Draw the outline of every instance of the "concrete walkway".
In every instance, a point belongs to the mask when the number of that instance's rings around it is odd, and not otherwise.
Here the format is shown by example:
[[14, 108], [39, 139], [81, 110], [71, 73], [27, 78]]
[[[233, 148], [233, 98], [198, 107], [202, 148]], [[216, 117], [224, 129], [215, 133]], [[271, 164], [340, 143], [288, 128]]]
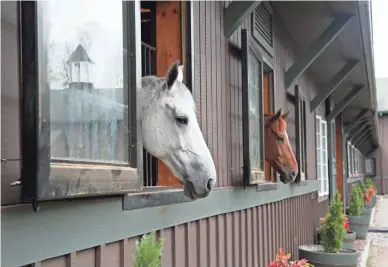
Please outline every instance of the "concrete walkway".
[[[388, 267], [388, 233], [375, 233], [369, 232], [367, 238], [370, 242], [369, 257], [367, 261], [367, 267]], [[375, 215], [374, 220], [372, 223], [371, 227], [388, 227], [388, 196], [378, 196], [377, 199]]]

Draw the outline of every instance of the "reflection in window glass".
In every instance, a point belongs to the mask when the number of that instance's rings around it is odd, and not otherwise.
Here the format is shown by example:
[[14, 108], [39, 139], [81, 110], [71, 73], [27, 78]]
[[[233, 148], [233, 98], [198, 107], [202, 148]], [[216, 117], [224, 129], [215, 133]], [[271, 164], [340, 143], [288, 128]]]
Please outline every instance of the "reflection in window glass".
[[51, 132], [50, 151], [52, 159], [112, 162], [128, 162], [127, 131], [125, 108], [127, 104], [123, 88], [124, 79], [123, 72], [123, 16], [122, 2], [117, 0], [97, 3], [92, 0], [77, 1], [53, 1], [41, 2], [39, 12], [40, 21], [39, 58], [46, 58], [45, 63], [40, 62], [40, 89], [42, 94], [49, 95], [50, 128]]
[[261, 91], [261, 67], [260, 63], [254, 56], [250, 55], [248, 65], [249, 63], [248, 74], [248, 88], [249, 94], [248, 98], [249, 104], [249, 117], [250, 143], [250, 147], [251, 169], [261, 169], [261, 131], [260, 127], [261, 115], [260, 95]]

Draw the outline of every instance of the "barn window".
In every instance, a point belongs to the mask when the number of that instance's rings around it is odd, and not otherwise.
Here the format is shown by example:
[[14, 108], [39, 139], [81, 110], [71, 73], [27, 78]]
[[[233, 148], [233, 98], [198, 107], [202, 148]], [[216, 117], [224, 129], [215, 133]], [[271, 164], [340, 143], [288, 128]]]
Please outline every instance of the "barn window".
[[274, 26], [273, 19], [273, 11], [271, 6], [269, 2], [266, 1], [259, 4], [252, 13], [252, 17], [251, 28], [252, 35], [261, 46], [272, 56], [274, 55], [274, 35], [273, 24]]
[[351, 175], [351, 157], [350, 148], [350, 144], [351, 143], [347, 142], [347, 167], [348, 177], [351, 177], [352, 173]]
[[356, 152], [354, 147], [355, 146], [351, 145], [351, 153], [352, 169], [352, 176], [356, 176], [356, 157], [355, 152]]
[[[137, 150], [136, 131], [136, 87], [140, 79], [136, 75], [136, 61], [127, 54], [136, 54], [134, 13], [135, 9], [135, 2], [111, 1], [105, 4], [95, 5], [93, 1], [85, 2], [35, 2], [21, 2], [21, 33], [23, 42], [21, 46], [23, 93], [23, 164], [22, 189], [23, 201], [46, 200], [108, 194], [122, 194], [129, 191], [136, 191], [142, 188], [142, 180], [137, 173]], [[95, 18], [103, 18], [96, 25]], [[69, 13], [74, 14], [69, 21]]]
[[318, 188], [318, 192], [320, 196], [328, 195], [329, 190], [328, 167], [328, 155], [327, 146], [328, 141], [327, 138], [327, 122], [320, 117], [321, 116], [316, 116], [316, 140], [317, 162], [317, 172]]
[[263, 65], [262, 56], [258, 48], [251, 42], [246, 29], [242, 29], [241, 33], [242, 53], [242, 84], [243, 128], [243, 158], [244, 184], [255, 184], [265, 180], [264, 171], [264, 159], [263, 136]]
[[365, 175], [368, 176], [375, 176], [376, 174], [376, 163], [375, 158], [366, 158], [365, 161]]
[[[137, 199], [130, 208], [139, 208], [145, 206], [154, 206], [187, 201], [181, 190], [168, 190], [154, 187], [158, 183], [156, 160], [144, 151], [137, 140], [138, 130], [136, 123], [136, 90], [143, 75], [164, 75], [170, 64], [164, 66], [156, 65], [157, 47], [155, 24], [155, 7], [159, 2], [145, 3], [115, 0], [103, 5], [95, 5], [93, 1], [86, 0], [81, 3], [76, 2], [65, 5], [61, 2], [20, 2], [21, 19], [20, 30], [22, 39], [21, 50], [22, 89], [23, 149], [22, 202], [26, 202], [103, 195], [126, 195], [131, 192], [142, 192], [142, 194], [129, 194]], [[175, 53], [174, 58], [182, 56], [181, 61], [185, 66], [184, 82], [191, 88], [191, 39], [189, 12], [190, 2], [186, 4], [178, 3], [184, 16], [178, 27], [187, 27], [184, 34], [177, 39], [182, 50]], [[66, 10], [77, 11], [70, 25]], [[153, 194], [151, 201], [148, 195], [151, 190]], [[162, 8], [166, 7], [166, 2], [161, 2]], [[176, 15], [176, 9], [171, 8], [171, 12]], [[95, 18], [104, 18], [97, 23]]]
[[[295, 107], [295, 145], [296, 147], [295, 152], [299, 168], [299, 173], [296, 182], [306, 179], [307, 174], [306, 145], [306, 101], [298, 88], [300, 87], [296, 84], [293, 98], [293, 102]], [[290, 139], [290, 133], [289, 136]]]

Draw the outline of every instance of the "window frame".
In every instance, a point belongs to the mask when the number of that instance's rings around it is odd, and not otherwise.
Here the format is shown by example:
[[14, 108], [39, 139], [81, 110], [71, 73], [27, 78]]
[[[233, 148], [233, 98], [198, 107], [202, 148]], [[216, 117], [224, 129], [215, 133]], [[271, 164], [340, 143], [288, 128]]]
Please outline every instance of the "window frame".
[[346, 161], [348, 165], [348, 177], [351, 177], [352, 168], [351, 164], [350, 151], [350, 145], [349, 141], [346, 141], [346, 155], [347, 153]]
[[[365, 176], [376, 176], [376, 158], [371, 157], [367, 157], [364, 159], [365, 169]], [[371, 171], [367, 170], [369, 169], [368, 162], [370, 162]]]
[[[137, 137], [140, 133], [137, 123], [136, 112], [130, 112], [128, 127], [132, 127], [130, 132], [136, 132], [133, 136], [128, 136], [134, 145], [130, 147], [129, 155], [131, 170], [139, 184], [136, 189], [117, 192], [103, 192], [99, 194], [91, 194], [66, 197], [57, 197], [53, 199], [43, 199], [38, 197], [37, 182], [37, 177], [42, 174], [49, 178], [50, 168], [50, 160], [41, 163], [40, 158], [44, 158], [44, 155], [48, 155], [48, 150], [44, 151], [38, 155], [33, 151], [38, 151], [38, 113], [39, 95], [29, 88], [37, 88], [38, 82], [37, 62], [38, 58], [37, 49], [38, 40], [36, 34], [37, 26], [37, 2], [21, 2], [20, 7], [21, 16], [20, 31], [25, 41], [21, 46], [20, 53], [23, 57], [20, 63], [24, 76], [25, 85], [27, 82], [29, 87], [23, 88], [22, 125], [22, 133], [24, 174], [22, 178], [22, 203], [28, 203], [32, 202], [34, 210], [39, 210], [39, 201], [61, 200], [66, 198], [79, 199], [87, 197], [120, 195], [132, 202], [136, 202], [131, 209], [192, 201], [188, 197], [184, 196], [182, 187], [162, 187], [158, 186], [144, 187], [143, 162], [143, 146], [137, 142]], [[128, 79], [127, 85], [134, 90], [128, 90], [128, 97], [132, 109], [136, 111], [136, 90], [141, 81], [141, 59], [140, 14], [140, 2], [136, 1], [123, 2], [123, 12], [126, 12], [132, 16], [123, 16], [123, 23], [133, 30], [123, 28], [123, 40], [130, 39], [136, 41], [128, 42], [128, 51], [134, 55], [130, 66], [124, 70], [124, 74], [132, 69], [135, 74], [133, 79]], [[192, 18], [193, 7], [191, 3], [187, 2], [180, 12], [185, 12], [185, 22], [186, 27], [184, 37], [186, 41], [185, 47], [182, 51], [183, 62], [185, 62], [185, 78], [187, 86], [192, 89], [193, 76], [192, 78], [194, 46], [193, 39]], [[44, 148], [47, 148], [47, 141], [50, 141], [50, 136], [46, 136]], [[113, 169], [107, 168], [107, 175], [111, 174]]]
[[[248, 29], [241, 29], [241, 49], [242, 55], [241, 59], [242, 65], [242, 98], [243, 142], [243, 182], [244, 186], [256, 184], [265, 182], [264, 165], [264, 119], [263, 98], [264, 100], [263, 91], [263, 73], [264, 63], [261, 51], [248, 33]], [[259, 101], [260, 103], [260, 112], [259, 116], [260, 120], [260, 129], [261, 133], [260, 144], [260, 152], [261, 156], [260, 161], [260, 169], [252, 174], [251, 162], [250, 145], [251, 141], [250, 136], [250, 127], [249, 120], [250, 122], [249, 109], [249, 61], [250, 53], [254, 53], [255, 58], [260, 65], [260, 87], [259, 91], [260, 97]]]
[[[316, 148], [317, 158], [316, 162], [317, 170], [318, 192], [319, 197], [327, 196], [329, 193], [329, 185], [328, 150], [328, 143], [327, 122], [321, 116], [317, 115], [315, 117], [315, 125], [317, 125], [317, 121], [319, 121], [319, 129], [316, 128]], [[325, 128], [325, 135], [323, 141], [323, 125]], [[325, 142], [325, 146], [326, 150], [325, 151], [322, 149]], [[324, 177], [323, 173], [327, 173]], [[318, 153], [319, 155], [319, 161], [318, 158]], [[319, 143], [319, 148], [318, 146]]]
[[[296, 144], [296, 158], [298, 165], [298, 175], [294, 182], [300, 183], [300, 181], [307, 180], [307, 154], [306, 125], [306, 100], [303, 94], [299, 88], [299, 85], [295, 85], [294, 90], [295, 112]], [[303, 171], [301, 170], [303, 165]]]
[[352, 168], [352, 176], [354, 177], [356, 176], [355, 167], [355, 153], [353, 144], [351, 144], [351, 152]]
[[[75, 161], [64, 161], [50, 158], [50, 91], [38, 85], [41, 75], [45, 75], [46, 66], [41, 63], [47, 57], [40, 50], [44, 49], [38, 34], [44, 24], [40, 15], [42, 6], [40, 2], [20, 2], [20, 32], [22, 40], [20, 46], [22, 78], [22, 147], [23, 155], [22, 190], [22, 203], [32, 202], [35, 210], [39, 201], [107, 195], [123, 194], [129, 191], [136, 191], [142, 188], [142, 183], [137, 171], [138, 167], [138, 155], [137, 134], [128, 135], [128, 160], [125, 164], [102, 164], [102, 162], [97, 165], [92, 160], [87, 162]], [[48, 182], [50, 176], [66, 177], [69, 187], [69, 181], [80, 178], [82, 173], [86, 173], [90, 177], [95, 175], [111, 181], [118, 178], [126, 184], [126, 188], [123, 190], [112, 184], [100, 191], [91, 193], [87, 192], [74, 195], [61, 192], [56, 197], [58, 184], [56, 186], [54, 196], [47, 195], [44, 190], [54, 190]], [[136, 120], [136, 89], [140, 81], [137, 66], [137, 56], [123, 62], [123, 68], [124, 76], [128, 76], [128, 81], [123, 87], [124, 98], [131, 107], [130, 115], [124, 117], [130, 132], [137, 133]], [[123, 2], [123, 17], [123, 37], [124, 43], [129, 39], [134, 40], [136, 36], [136, 14], [137, 10], [135, 2]], [[137, 42], [127, 42], [126, 49], [132, 53], [137, 54]], [[130, 89], [124, 90], [127, 85]]]

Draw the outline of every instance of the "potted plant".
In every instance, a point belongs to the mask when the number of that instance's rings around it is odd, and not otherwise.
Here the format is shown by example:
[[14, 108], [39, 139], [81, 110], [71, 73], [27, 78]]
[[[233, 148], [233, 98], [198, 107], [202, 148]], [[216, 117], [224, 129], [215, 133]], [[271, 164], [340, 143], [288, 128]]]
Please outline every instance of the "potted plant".
[[[353, 249], [354, 245], [354, 242], [356, 238], [356, 233], [350, 229], [349, 225], [348, 218], [349, 217], [345, 216], [343, 227], [346, 231], [346, 233], [344, 237], [342, 245], [342, 249]], [[323, 241], [321, 237], [322, 236], [321, 234], [324, 229], [325, 221], [325, 217], [321, 218], [320, 219], [319, 227], [317, 230], [317, 236], [318, 244], [323, 244]]]
[[369, 194], [370, 202], [365, 204], [366, 208], [367, 207], [373, 208], [375, 206], [376, 200], [375, 187], [373, 182], [371, 178], [367, 178], [365, 181], [365, 185], [367, 193]]
[[156, 243], [155, 236], [155, 232], [154, 230], [148, 235], [146, 234], [142, 236], [141, 242], [136, 241], [136, 251], [133, 257], [133, 267], [161, 267], [160, 260], [164, 243], [164, 240], [159, 238]]
[[371, 200], [372, 194], [371, 196], [371, 191], [367, 184], [368, 183], [361, 182], [360, 185], [362, 193], [364, 204], [364, 206], [361, 212], [361, 215], [371, 216], [373, 206]]
[[354, 244], [356, 237], [356, 232], [352, 231], [350, 228], [349, 224], [349, 220], [347, 216], [345, 216], [344, 225], [343, 225], [346, 231], [346, 233], [343, 241], [342, 248], [343, 249], [352, 249], [354, 248]]
[[346, 230], [344, 227], [345, 217], [343, 213], [343, 203], [340, 199], [338, 191], [336, 191], [334, 199], [330, 204], [328, 214], [324, 217], [320, 235], [322, 240], [322, 245], [305, 245], [299, 246], [299, 257], [309, 259], [309, 262], [316, 267], [339, 266], [348, 267], [353, 266], [357, 266], [359, 256], [359, 252], [354, 249], [342, 249], [343, 240], [346, 234]]
[[353, 187], [350, 198], [349, 210], [348, 211], [349, 226], [352, 231], [356, 232], [356, 239], [364, 239], [366, 238], [369, 226], [370, 216], [361, 214], [362, 209], [364, 205], [364, 200], [360, 185], [356, 183]]
[[267, 266], [268, 267], [314, 267], [314, 265], [310, 264], [307, 259], [304, 258], [300, 260], [294, 261], [289, 261], [290, 257], [291, 257], [291, 253], [286, 254], [283, 248], [280, 248], [278, 253], [276, 255], [276, 259]]

